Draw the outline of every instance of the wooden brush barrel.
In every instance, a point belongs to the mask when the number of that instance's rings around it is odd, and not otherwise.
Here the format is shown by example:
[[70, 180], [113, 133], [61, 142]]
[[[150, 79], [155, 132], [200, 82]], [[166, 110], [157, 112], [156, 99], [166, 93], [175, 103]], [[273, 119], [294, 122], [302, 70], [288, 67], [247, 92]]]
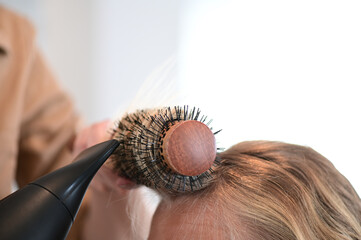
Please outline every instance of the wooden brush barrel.
[[120, 145], [113, 155], [111, 164], [120, 176], [126, 177], [139, 184], [142, 184], [155, 189], [160, 192], [167, 192], [167, 194], [179, 194], [196, 191], [205, 188], [211, 182], [214, 171], [220, 162], [217, 156], [217, 151], [214, 134], [208, 126], [211, 120], [205, 125], [207, 117], [201, 114], [199, 109], [177, 106], [172, 109], [168, 108], [140, 110], [136, 112], [125, 115], [117, 124], [114, 130], [114, 138], [120, 142]]

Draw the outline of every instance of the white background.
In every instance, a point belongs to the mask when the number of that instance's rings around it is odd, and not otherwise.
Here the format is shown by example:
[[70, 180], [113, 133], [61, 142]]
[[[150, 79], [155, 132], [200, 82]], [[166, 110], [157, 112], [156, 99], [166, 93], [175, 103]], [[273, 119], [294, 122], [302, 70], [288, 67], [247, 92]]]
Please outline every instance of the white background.
[[331, 160], [336, 166], [351, 182], [360, 194], [361, 190], [361, 139], [360, 87], [361, 75], [361, 3], [357, 1], [322, 1], [318, 0], [282, 1], [190, 0], [186, 1], [166, 0], [71, 1], [41, 0], [0, 0], [5, 4], [28, 16], [37, 28], [39, 45], [65, 89], [71, 94], [80, 112], [89, 123], [110, 117], [120, 108], [127, 107], [147, 76], [155, 69], [174, 55], [177, 62], [177, 82], [180, 95], [187, 95], [188, 103], [202, 107], [205, 113], [214, 119], [213, 125], [215, 129], [223, 128], [218, 138], [219, 146], [226, 147], [241, 141], [262, 139], [282, 141], [310, 146]]

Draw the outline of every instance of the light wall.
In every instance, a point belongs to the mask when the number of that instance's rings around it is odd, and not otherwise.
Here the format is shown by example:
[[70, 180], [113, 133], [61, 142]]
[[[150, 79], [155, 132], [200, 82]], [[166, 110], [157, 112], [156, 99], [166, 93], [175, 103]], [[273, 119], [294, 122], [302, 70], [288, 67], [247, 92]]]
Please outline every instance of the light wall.
[[61, 83], [73, 98], [79, 111], [88, 124], [111, 117], [120, 109], [126, 108], [134, 97], [145, 79], [152, 71], [176, 52], [177, 44], [180, 2], [175, 0], [130, 1], [124, 0], [109, 0], [105, 1], [97, 0], [61, 0], [0, 0], [0, 4], [4, 4], [27, 16], [37, 28], [39, 45]]

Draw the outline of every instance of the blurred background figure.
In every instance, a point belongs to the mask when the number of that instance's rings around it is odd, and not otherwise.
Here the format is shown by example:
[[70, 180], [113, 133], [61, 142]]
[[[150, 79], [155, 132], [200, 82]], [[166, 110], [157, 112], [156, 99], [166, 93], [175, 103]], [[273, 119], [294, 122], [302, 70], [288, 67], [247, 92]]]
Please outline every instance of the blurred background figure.
[[[361, 3], [357, 1], [304, 1], [300, 3], [293, 3], [283, 0], [269, 2], [261, 1], [212, 0], [180, 1], [173, 0], [137, 1], [108, 1], [0, 0], [0, 3], [26, 15], [35, 25], [38, 32], [38, 43], [59, 79], [73, 98], [78, 109], [88, 123], [102, 120], [128, 108], [145, 79], [150, 75], [153, 82], [162, 80], [158, 90], [152, 89], [153, 84], [148, 84], [151, 95], [179, 95], [187, 99], [184, 103], [198, 106], [214, 120], [213, 127], [224, 130], [218, 137], [219, 145], [227, 148], [241, 137], [245, 140], [277, 140], [310, 146], [331, 160], [340, 172], [346, 176], [360, 194], [361, 190], [360, 167], [361, 123], [359, 84], [361, 77], [360, 67], [361, 63], [361, 34], [359, 30], [361, 26]], [[169, 78], [176, 86], [170, 91], [160, 91], [168, 82]], [[117, 107], [109, 102], [118, 102]], [[143, 95], [148, 90], [143, 87]]]

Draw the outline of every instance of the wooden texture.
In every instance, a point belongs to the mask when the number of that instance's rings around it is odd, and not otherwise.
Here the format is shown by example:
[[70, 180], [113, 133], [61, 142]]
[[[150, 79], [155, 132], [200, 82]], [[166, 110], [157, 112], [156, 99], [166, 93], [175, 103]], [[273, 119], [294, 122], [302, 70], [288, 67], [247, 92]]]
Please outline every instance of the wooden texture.
[[178, 123], [174, 125], [167, 131], [163, 141], [163, 156], [166, 162], [172, 170], [180, 174], [188, 176], [195, 176], [201, 174], [209, 169], [212, 165], [216, 157], [216, 149], [215, 138], [211, 130], [204, 123], [194, 120], [186, 120]]

